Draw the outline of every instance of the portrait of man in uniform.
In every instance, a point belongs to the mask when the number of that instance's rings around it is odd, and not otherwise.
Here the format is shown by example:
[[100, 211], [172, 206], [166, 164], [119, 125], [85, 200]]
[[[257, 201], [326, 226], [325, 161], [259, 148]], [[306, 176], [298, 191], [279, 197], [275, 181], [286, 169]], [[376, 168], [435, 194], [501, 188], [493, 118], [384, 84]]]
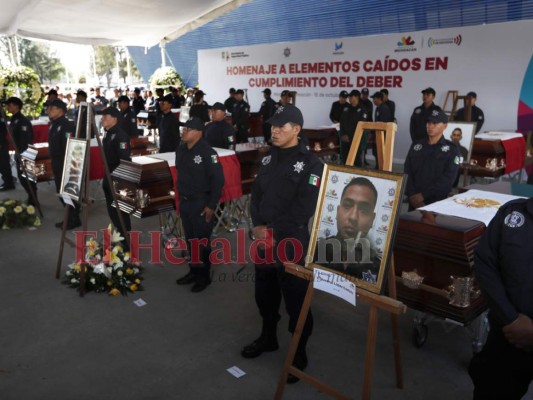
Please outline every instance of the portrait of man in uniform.
[[375, 292], [380, 292], [398, 213], [403, 185], [403, 175], [367, 170], [344, 166], [327, 165], [311, 234], [311, 244], [307, 260], [307, 267], [318, 267], [330, 270], [351, 280], [357, 285]]

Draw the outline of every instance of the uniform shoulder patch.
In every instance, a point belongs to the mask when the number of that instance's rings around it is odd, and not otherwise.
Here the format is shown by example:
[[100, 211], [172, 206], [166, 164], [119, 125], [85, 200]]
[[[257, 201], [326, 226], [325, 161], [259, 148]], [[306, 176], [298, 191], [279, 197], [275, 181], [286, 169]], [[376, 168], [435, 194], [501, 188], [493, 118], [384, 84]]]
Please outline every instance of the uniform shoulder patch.
[[309, 182], [308, 183], [313, 186], [319, 187], [320, 185], [320, 178], [318, 175], [312, 174], [311, 174], [309, 178]]
[[127, 142], [120, 142], [120, 149], [126, 149], [127, 147]]
[[217, 164], [219, 162], [218, 155], [211, 155], [211, 161], [213, 164]]
[[264, 157], [263, 158], [261, 161], [262, 165], [268, 165], [271, 161], [271, 155], [268, 155]]
[[524, 225], [525, 221], [525, 218], [523, 214], [517, 211], [513, 211], [505, 217], [504, 221], [505, 225], [511, 228], [518, 228]]

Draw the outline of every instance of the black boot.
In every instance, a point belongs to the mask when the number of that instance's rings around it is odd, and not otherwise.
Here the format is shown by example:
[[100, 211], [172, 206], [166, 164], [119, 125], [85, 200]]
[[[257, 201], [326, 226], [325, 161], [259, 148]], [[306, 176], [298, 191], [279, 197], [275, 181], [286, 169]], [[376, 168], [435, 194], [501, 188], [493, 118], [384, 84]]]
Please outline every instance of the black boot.
[[[304, 371], [308, 364], [308, 360], [306, 352], [306, 348], [307, 338], [301, 337], [297, 350], [294, 357], [292, 365], [301, 371]], [[289, 374], [287, 378], [287, 384], [294, 384], [301, 379], [291, 374]]]
[[279, 347], [277, 339], [277, 321], [273, 322], [263, 320], [263, 325], [262, 332], [259, 338], [247, 345], [242, 349], [241, 354], [244, 358], [256, 358], [264, 352], [269, 352], [278, 350]]

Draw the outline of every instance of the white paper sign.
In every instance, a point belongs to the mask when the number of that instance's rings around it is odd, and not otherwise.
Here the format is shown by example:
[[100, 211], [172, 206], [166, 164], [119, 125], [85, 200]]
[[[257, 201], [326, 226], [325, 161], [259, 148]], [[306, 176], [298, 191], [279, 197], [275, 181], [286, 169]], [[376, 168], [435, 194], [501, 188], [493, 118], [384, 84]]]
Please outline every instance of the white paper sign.
[[339, 274], [314, 267], [314, 288], [326, 292], [342, 299], [355, 306], [356, 304], [356, 285], [352, 282]]
[[232, 367], [227, 369], [228, 372], [234, 376], [234, 377], [239, 378], [245, 375], [246, 373], [236, 366], [234, 366]]
[[65, 204], [67, 204], [73, 207], [75, 207], [73, 202], [71, 198], [68, 194], [64, 193], [62, 195], [63, 202], [64, 200]]
[[141, 298], [138, 299], [133, 302], [133, 303], [139, 307], [142, 307], [146, 305], [147, 303]]

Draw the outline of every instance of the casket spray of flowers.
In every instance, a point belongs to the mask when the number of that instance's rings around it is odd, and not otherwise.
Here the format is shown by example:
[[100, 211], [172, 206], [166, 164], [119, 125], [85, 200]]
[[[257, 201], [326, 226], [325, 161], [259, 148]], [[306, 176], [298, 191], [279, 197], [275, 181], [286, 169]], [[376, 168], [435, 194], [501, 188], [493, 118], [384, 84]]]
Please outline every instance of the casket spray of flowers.
[[17, 200], [6, 199], [1, 201], [0, 202], [0, 227], [5, 230], [13, 228], [36, 227], [41, 225], [41, 219], [37, 216], [35, 207], [33, 206]]

